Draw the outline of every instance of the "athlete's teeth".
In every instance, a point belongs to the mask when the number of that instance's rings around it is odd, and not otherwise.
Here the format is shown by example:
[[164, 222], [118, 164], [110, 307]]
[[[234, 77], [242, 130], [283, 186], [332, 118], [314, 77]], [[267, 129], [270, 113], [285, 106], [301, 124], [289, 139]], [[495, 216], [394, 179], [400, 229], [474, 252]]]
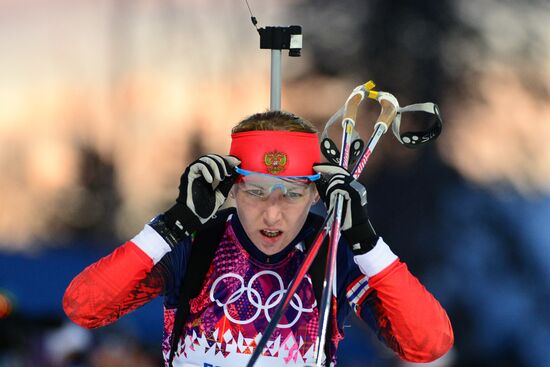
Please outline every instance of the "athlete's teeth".
[[279, 233], [279, 231], [273, 231], [263, 230], [264, 235], [268, 236], [269, 237], [274, 237], [278, 235]]

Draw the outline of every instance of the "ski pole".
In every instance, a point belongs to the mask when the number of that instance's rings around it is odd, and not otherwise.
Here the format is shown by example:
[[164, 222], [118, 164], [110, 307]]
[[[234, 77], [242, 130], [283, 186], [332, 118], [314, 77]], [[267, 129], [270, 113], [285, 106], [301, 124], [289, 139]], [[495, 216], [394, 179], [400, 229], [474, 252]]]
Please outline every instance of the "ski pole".
[[[323, 353], [321, 352], [325, 341], [328, 318], [330, 311], [332, 282], [334, 275], [337, 247], [340, 235], [341, 217], [343, 205], [342, 196], [338, 195], [336, 201], [336, 209], [332, 215], [333, 218], [329, 236], [329, 244], [321, 302], [317, 336], [314, 348], [314, 355], [315, 365], [320, 366]], [[342, 126], [343, 130], [341, 148], [342, 146], [339, 162], [341, 167], [347, 169], [349, 158], [352, 133], [355, 123], [358, 107], [364, 96], [364, 87], [361, 92], [354, 91], [345, 104]]]
[[[315, 366], [321, 366], [323, 353], [322, 354], [323, 347], [326, 341], [326, 334], [328, 321], [331, 308], [331, 296], [335, 288], [336, 263], [337, 251], [341, 233], [340, 232], [342, 216], [343, 203], [343, 199], [342, 195], [338, 195], [336, 202], [336, 209], [333, 215], [333, 219], [329, 235], [329, 244], [323, 289], [321, 301], [318, 334], [315, 345], [314, 352]], [[355, 179], [359, 176], [381, 136], [386, 132], [393, 121], [397, 113], [398, 105], [397, 100], [392, 95], [382, 92], [377, 94], [377, 98], [383, 107], [377, 123], [375, 125], [375, 130], [358, 164], [354, 173]], [[354, 125], [357, 111], [358, 103], [351, 106], [346, 105], [343, 123], [344, 131], [340, 161], [341, 167], [347, 168], [349, 157], [351, 130]]]
[[[329, 231], [330, 226], [329, 217], [326, 217], [311, 246], [307, 252], [306, 256], [284, 295], [283, 299], [279, 304], [270, 322], [266, 328], [249, 361], [246, 367], [253, 367], [255, 363], [261, 354], [275, 328], [286, 310], [298, 288], [304, 278]], [[396, 107], [388, 104], [384, 103], [380, 114], [377, 121], [382, 122], [388, 127], [391, 123], [391, 114], [395, 115]], [[379, 138], [374, 139], [374, 133], [366, 149], [361, 153], [370, 155]], [[354, 177], [358, 177], [365, 166], [368, 156], [365, 160], [361, 156], [362, 165], [354, 170]], [[375, 92], [368, 90], [368, 98], [377, 99], [377, 95], [381, 92]], [[360, 87], [367, 87], [365, 85]]]

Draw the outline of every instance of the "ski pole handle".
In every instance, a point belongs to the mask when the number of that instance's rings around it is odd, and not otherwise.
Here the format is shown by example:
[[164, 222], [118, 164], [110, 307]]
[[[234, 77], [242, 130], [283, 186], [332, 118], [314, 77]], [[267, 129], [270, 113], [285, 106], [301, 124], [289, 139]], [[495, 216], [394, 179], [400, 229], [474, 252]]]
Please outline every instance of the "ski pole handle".
[[395, 119], [399, 108], [399, 104], [396, 98], [392, 94], [385, 92], [378, 92], [376, 98], [381, 105], [382, 109], [375, 125], [375, 129], [378, 124], [384, 125], [386, 132]]
[[354, 178], [357, 179], [362, 172], [381, 136], [386, 133], [396, 117], [399, 107], [397, 99], [392, 95], [386, 92], [369, 92], [369, 98], [378, 100], [382, 108], [374, 128], [374, 132], [366, 146], [360, 158], [351, 172]]
[[365, 97], [375, 99], [381, 93], [371, 90], [375, 85], [373, 81], [369, 81], [365, 83], [356, 87], [352, 92], [348, 98], [344, 106], [343, 123], [348, 119], [350, 119], [355, 123], [356, 118], [359, 105]]
[[342, 125], [343, 130], [342, 143], [342, 148], [341, 155], [339, 160], [340, 166], [346, 169], [349, 162], [351, 143], [353, 130], [359, 105], [364, 98], [364, 94], [363, 90], [358, 87], [352, 93], [345, 104], [345, 108], [343, 116]]
[[353, 93], [348, 99], [345, 105], [345, 109], [343, 117], [343, 120], [345, 123], [346, 119], [350, 119], [355, 123], [356, 118], [359, 105], [364, 98], [364, 94], [360, 91], [356, 91], [358, 92]]

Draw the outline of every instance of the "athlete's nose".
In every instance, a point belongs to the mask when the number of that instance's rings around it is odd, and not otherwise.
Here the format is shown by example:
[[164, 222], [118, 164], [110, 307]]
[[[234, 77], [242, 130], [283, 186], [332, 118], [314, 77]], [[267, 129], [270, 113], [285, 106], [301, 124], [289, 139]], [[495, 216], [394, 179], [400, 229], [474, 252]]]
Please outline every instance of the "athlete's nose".
[[283, 215], [282, 200], [283, 202], [283, 192], [280, 190], [274, 190], [269, 196], [266, 201], [265, 205], [264, 214], [264, 219], [267, 225], [271, 226], [276, 224], [282, 219]]

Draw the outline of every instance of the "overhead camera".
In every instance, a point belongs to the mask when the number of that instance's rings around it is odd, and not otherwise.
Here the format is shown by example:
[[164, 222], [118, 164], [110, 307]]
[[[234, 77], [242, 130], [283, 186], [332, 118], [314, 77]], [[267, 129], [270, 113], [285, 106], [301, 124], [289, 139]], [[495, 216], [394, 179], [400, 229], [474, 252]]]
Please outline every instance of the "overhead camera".
[[267, 27], [258, 29], [260, 36], [260, 49], [267, 49], [278, 50], [289, 49], [289, 56], [293, 57], [297, 57], [301, 56], [302, 42], [302, 27], [297, 25], [292, 25], [287, 27], [281, 27], [267, 26]]

